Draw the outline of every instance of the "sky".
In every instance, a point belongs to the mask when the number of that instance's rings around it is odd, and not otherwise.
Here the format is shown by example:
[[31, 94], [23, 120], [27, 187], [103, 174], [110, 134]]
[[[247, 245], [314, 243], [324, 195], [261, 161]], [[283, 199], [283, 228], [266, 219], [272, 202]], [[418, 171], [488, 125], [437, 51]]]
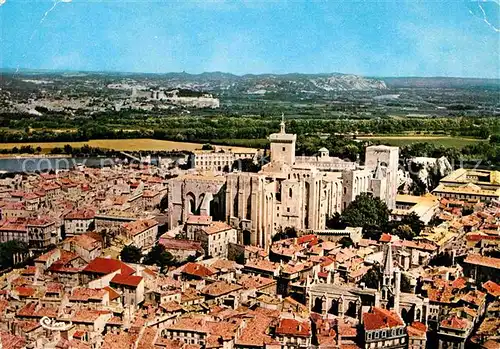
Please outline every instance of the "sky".
[[331, 73], [335, 72], [373, 76], [439, 76], [500, 78], [500, 1], [432, 0], [422, 1], [386, 0], [356, 1], [340, 0], [326, 1], [304, 0], [26, 0], [0, 0], [0, 68], [93, 71], [149, 72], [156, 73], [185, 71], [191, 73], [222, 71], [236, 74], [259, 73]]

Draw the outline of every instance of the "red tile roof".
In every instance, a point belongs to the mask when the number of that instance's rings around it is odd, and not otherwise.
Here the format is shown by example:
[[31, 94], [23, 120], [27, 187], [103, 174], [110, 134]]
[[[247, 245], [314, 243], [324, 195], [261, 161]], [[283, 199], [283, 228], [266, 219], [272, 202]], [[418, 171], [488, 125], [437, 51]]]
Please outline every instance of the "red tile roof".
[[95, 249], [100, 247], [101, 245], [100, 241], [94, 239], [91, 235], [87, 234], [81, 234], [69, 238], [64, 241], [67, 242], [72, 243], [88, 251], [91, 251]]
[[495, 297], [500, 297], [500, 285], [490, 280], [482, 284], [483, 287], [486, 291], [488, 293]]
[[116, 274], [111, 281], [111, 283], [121, 285], [129, 286], [133, 287], [137, 287], [143, 279], [143, 277], [141, 276], [127, 275]]
[[225, 281], [217, 281], [205, 287], [200, 293], [205, 294], [213, 297], [217, 297], [223, 295], [242, 289], [242, 286], [235, 284], [229, 283]]
[[36, 267], [34, 266], [26, 266], [24, 270], [22, 270], [21, 274], [24, 275], [35, 275], [36, 273]]
[[142, 219], [144, 220], [139, 220], [128, 223], [124, 223], [122, 226], [125, 230], [127, 235], [132, 236], [134, 236], [143, 232], [153, 227], [158, 225], [157, 221], [153, 219]]
[[19, 336], [12, 335], [11, 333], [4, 331], [0, 331], [0, 341], [3, 349], [20, 349], [25, 348], [26, 342], [26, 341], [23, 337]]
[[390, 328], [395, 327], [404, 326], [404, 323], [399, 316], [395, 313], [391, 311], [377, 307], [373, 307], [370, 313], [363, 313], [363, 322], [365, 330], [376, 330], [386, 328]]
[[427, 327], [426, 325], [420, 322], [416, 321], [411, 324], [411, 325], [407, 327], [407, 332], [409, 337], [420, 337], [424, 338], [426, 337]]
[[457, 329], [466, 329], [470, 327], [471, 326], [471, 322], [469, 320], [455, 316], [450, 317], [441, 321], [440, 326], [443, 327]]
[[316, 235], [312, 234], [307, 234], [309, 235], [304, 235], [298, 238], [297, 239], [297, 244], [301, 244], [308, 243], [310, 244], [310, 246], [314, 245], [318, 243], [318, 239]]
[[118, 260], [114, 259], [102, 258], [98, 257], [89, 263], [83, 270], [83, 272], [90, 273], [94, 273], [104, 275], [114, 272], [118, 270], [120, 271], [122, 275], [131, 275], [136, 271], [124, 263]]
[[279, 323], [276, 329], [276, 334], [281, 335], [297, 337], [307, 337], [311, 336], [311, 327], [309, 321], [300, 321], [293, 319], [283, 318], [285, 319], [280, 319]]
[[36, 293], [36, 289], [31, 287], [19, 286], [17, 287], [15, 287], [14, 290], [20, 297], [32, 297]]
[[500, 269], [500, 258], [489, 257], [483, 256], [476, 254], [468, 254], [464, 262], [470, 264], [483, 266], [498, 269]]
[[210, 216], [205, 216], [189, 215], [186, 221], [187, 224], [194, 224], [209, 225], [212, 221], [212, 217]]
[[383, 233], [380, 238], [379, 241], [380, 242], [386, 242], [386, 243], [391, 241], [393, 239], [392, 235], [391, 235], [387, 233]]
[[204, 278], [212, 275], [216, 273], [216, 271], [201, 264], [189, 262], [182, 268], [181, 272], [185, 274], [192, 275]]
[[229, 230], [233, 229], [231, 226], [224, 222], [215, 221], [217, 222], [213, 222], [207, 227], [202, 228], [204, 232], [208, 235], [210, 235], [220, 233]]
[[76, 209], [78, 210], [74, 210], [65, 216], [64, 219], [69, 220], [84, 220], [93, 219], [95, 215], [95, 211], [91, 209]]
[[107, 292], [106, 290], [102, 289], [79, 288], [75, 288], [77, 289], [74, 289], [69, 297], [70, 302], [71, 301], [82, 301], [86, 302], [90, 300], [97, 300], [102, 301]]

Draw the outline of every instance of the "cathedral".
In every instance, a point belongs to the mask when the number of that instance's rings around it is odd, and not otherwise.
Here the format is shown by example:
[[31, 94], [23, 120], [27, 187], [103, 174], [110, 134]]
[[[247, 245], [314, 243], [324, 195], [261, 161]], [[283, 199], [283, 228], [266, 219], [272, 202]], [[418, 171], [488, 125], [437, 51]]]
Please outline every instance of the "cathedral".
[[392, 246], [390, 242], [384, 245], [384, 257], [381, 266], [381, 279], [378, 289], [361, 287], [339, 282], [336, 270], [332, 270], [326, 283], [320, 283], [316, 273], [310, 281], [308, 278], [307, 287], [308, 301], [310, 310], [324, 315], [329, 314], [336, 316], [347, 316], [359, 318], [362, 313], [366, 313], [373, 306], [391, 310], [400, 315], [405, 322], [411, 324], [414, 320], [427, 324], [430, 310], [429, 299], [412, 293], [401, 292], [401, 270], [395, 265], [392, 254]]
[[327, 149], [321, 148], [317, 156], [296, 156], [296, 135], [287, 133], [282, 119], [279, 132], [269, 135], [271, 160], [257, 173], [235, 171], [227, 174], [204, 173], [188, 174], [171, 179], [168, 192], [169, 208], [169, 222], [171, 228], [183, 224], [190, 214], [210, 215], [217, 219], [226, 221], [240, 232], [240, 243], [268, 248], [274, 234], [288, 227], [294, 227], [299, 230], [324, 230], [327, 218], [344, 209], [361, 193], [369, 192], [385, 201], [389, 208], [394, 208], [398, 181], [397, 177], [399, 153], [399, 148], [386, 146], [371, 146], [366, 148], [366, 159], [364, 165], [330, 156]]

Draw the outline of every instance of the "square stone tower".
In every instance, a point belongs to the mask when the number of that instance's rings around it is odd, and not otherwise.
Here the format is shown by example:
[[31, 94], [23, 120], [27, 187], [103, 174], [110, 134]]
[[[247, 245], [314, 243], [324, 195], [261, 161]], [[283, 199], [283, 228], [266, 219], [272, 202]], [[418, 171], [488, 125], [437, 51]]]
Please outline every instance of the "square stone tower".
[[287, 134], [285, 130], [285, 124], [283, 116], [280, 126], [280, 132], [272, 134], [269, 136], [271, 156], [271, 161], [276, 162], [283, 162], [289, 165], [293, 165], [295, 162], [296, 134]]
[[[397, 196], [398, 180], [399, 156], [399, 147], [381, 145], [379, 146], [370, 146], [366, 148], [365, 168], [371, 170], [374, 174], [381, 173], [380, 168], [384, 167], [386, 171], [385, 172], [386, 178], [385, 193], [380, 193], [380, 197], [386, 202], [387, 206], [391, 209], [395, 208], [396, 194]], [[375, 179], [380, 180], [380, 177]]]

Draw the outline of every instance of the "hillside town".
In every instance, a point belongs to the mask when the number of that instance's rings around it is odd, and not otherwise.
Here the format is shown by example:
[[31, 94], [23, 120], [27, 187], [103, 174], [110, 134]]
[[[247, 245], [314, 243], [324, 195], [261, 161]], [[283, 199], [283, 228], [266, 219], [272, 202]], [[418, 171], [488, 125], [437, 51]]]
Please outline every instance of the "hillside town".
[[[316, 156], [296, 156], [296, 134], [287, 133], [284, 119], [278, 131], [270, 135], [270, 160], [256, 171], [247, 171], [234, 163], [254, 163], [258, 153], [205, 150], [196, 153], [192, 168], [167, 173], [150, 164], [122, 164], [98, 168], [77, 166], [72, 169], [20, 174], [0, 180], [0, 349], [195, 349], [406, 348], [413, 349], [436, 348], [500, 348], [500, 172], [475, 169], [456, 169], [441, 179], [439, 185], [421, 197], [400, 193], [399, 147], [378, 145], [367, 147], [363, 162], [331, 157], [327, 148], [319, 148]], [[382, 227], [380, 211], [387, 215], [387, 223]]]

